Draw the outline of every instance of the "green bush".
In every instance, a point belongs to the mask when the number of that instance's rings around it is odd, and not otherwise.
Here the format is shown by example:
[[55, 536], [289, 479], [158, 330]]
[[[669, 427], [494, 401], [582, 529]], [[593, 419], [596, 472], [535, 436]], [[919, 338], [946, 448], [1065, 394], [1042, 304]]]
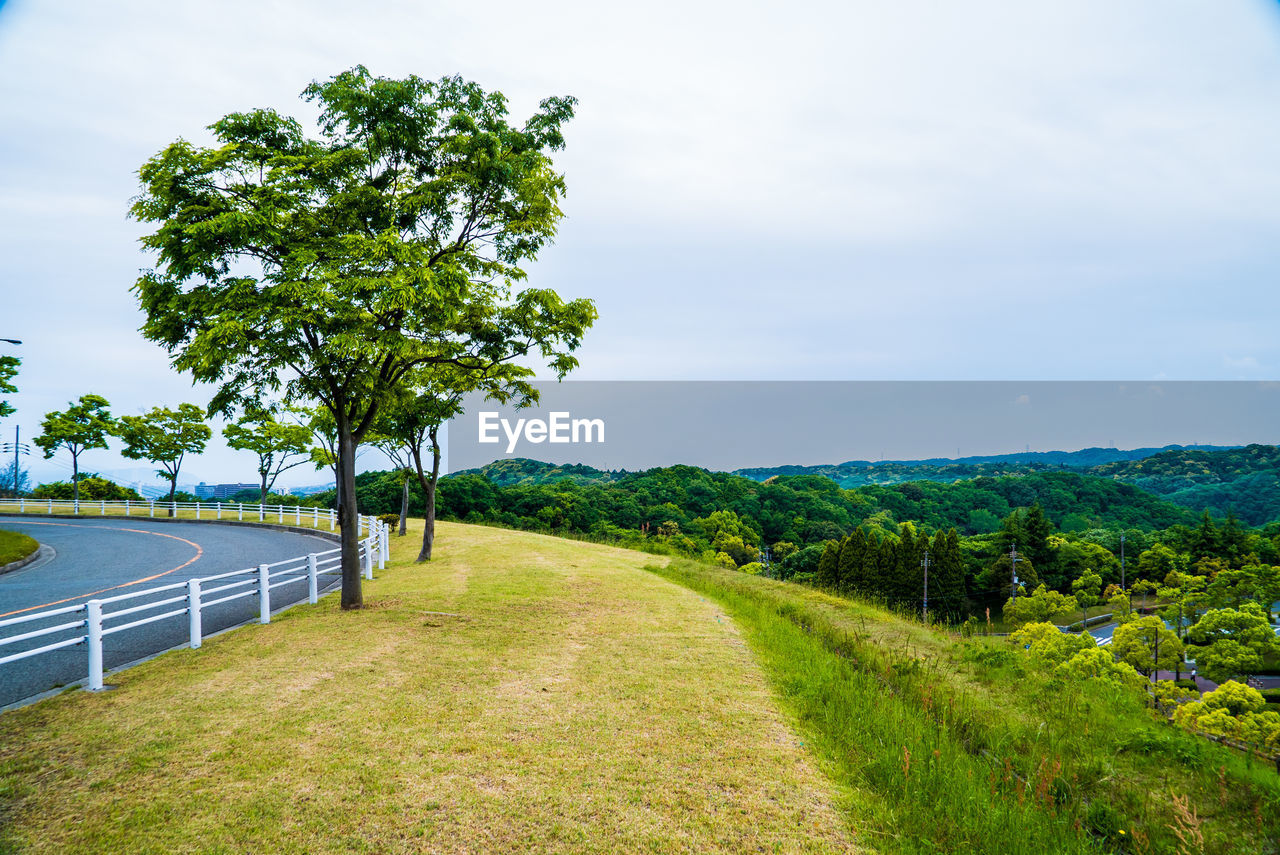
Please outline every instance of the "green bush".
[[[85, 501], [121, 501], [125, 500], [142, 501], [143, 497], [133, 489], [121, 486], [107, 479], [97, 476], [89, 476], [80, 479], [80, 500]], [[71, 501], [74, 495], [74, 488], [72, 482], [58, 481], [39, 485], [31, 493], [31, 497], [37, 499], [52, 499], [58, 501]]]

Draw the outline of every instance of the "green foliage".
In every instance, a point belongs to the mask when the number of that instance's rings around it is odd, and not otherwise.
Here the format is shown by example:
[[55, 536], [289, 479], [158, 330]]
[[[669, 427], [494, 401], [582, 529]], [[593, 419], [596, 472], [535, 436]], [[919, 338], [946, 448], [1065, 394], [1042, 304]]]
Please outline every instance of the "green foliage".
[[1194, 653], [1199, 672], [1215, 682], [1221, 683], [1236, 675], [1251, 673], [1262, 667], [1264, 655], [1276, 647], [1277, 639], [1262, 608], [1255, 603], [1248, 603], [1237, 609], [1212, 609], [1205, 613], [1188, 631], [1188, 638], [1199, 646]]
[[[99, 476], [91, 475], [80, 479], [78, 483], [80, 501], [144, 501], [144, 497], [132, 488], [127, 488]], [[38, 486], [31, 493], [32, 498], [62, 501], [75, 500], [75, 485], [69, 482], [49, 482]]]
[[177, 479], [185, 454], [200, 454], [213, 433], [204, 420], [204, 411], [194, 404], [183, 403], [175, 410], [163, 407], [155, 407], [143, 416], [122, 416], [116, 426], [116, 435], [126, 444], [121, 453], [129, 459], [147, 460], [161, 465], [156, 474], [170, 482], [169, 501], [174, 501]]
[[1134, 619], [1124, 623], [1114, 629], [1111, 652], [1117, 659], [1144, 673], [1149, 673], [1154, 669], [1175, 670], [1183, 660], [1183, 645], [1176, 634], [1167, 628], [1161, 618], [1149, 616]]
[[1003, 613], [1005, 622], [1011, 626], [1020, 626], [1027, 623], [1042, 622], [1049, 622], [1056, 618], [1065, 616], [1078, 609], [1079, 605], [1074, 597], [1068, 596], [1049, 590], [1042, 583], [1030, 595], [1009, 599], [1004, 606]]
[[1266, 710], [1265, 699], [1257, 690], [1235, 681], [1227, 681], [1214, 690], [1205, 694], [1201, 700], [1185, 703], [1174, 711], [1174, 721], [1187, 729], [1222, 736], [1273, 750], [1280, 749], [1280, 712]]
[[270, 414], [264, 412], [242, 418], [236, 422], [227, 425], [222, 432], [229, 448], [252, 452], [258, 459], [257, 471], [260, 478], [260, 493], [256, 501], [265, 503], [269, 492], [281, 473], [309, 461], [309, 453], [313, 434], [306, 426], [278, 421]]
[[[16, 357], [5, 355], [0, 355], [0, 394], [15, 394], [18, 390], [12, 379], [17, 375], [21, 360]], [[0, 398], [0, 419], [15, 413], [14, 407], [6, 400]]]
[[67, 411], [47, 413], [41, 424], [41, 433], [33, 442], [43, 450], [45, 459], [50, 459], [59, 448], [65, 448], [72, 457], [73, 476], [72, 483], [73, 498], [78, 499], [79, 471], [79, 457], [84, 451], [108, 448], [107, 437], [115, 430], [116, 424], [108, 409], [109, 403], [105, 398], [91, 393], [80, 397], [77, 403], [68, 405]]
[[552, 290], [514, 287], [526, 278], [524, 268], [555, 235], [565, 185], [550, 156], [565, 145], [561, 127], [573, 116], [573, 98], [547, 98], [522, 126], [509, 122], [505, 97], [453, 76], [438, 80], [378, 78], [359, 66], [307, 87], [304, 97], [319, 109], [318, 137], [308, 137], [299, 121], [266, 109], [230, 114], [212, 124], [213, 148], [176, 141], [143, 165], [133, 216], [157, 228], [141, 242], [158, 256], [156, 269], [143, 274], [133, 288], [147, 317], [142, 333], [168, 349], [174, 366], [218, 387], [209, 409], [229, 413], [280, 395], [288, 405], [317, 401], [332, 417], [337, 480], [342, 484], [343, 607], [356, 608], [362, 603], [355, 547], [354, 453], [388, 400], [437, 367], [483, 373], [509, 363], [520, 377], [533, 375], [528, 360], [542, 358], [560, 378], [578, 364], [572, 354], [597, 316], [591, 300], [564, 301]]

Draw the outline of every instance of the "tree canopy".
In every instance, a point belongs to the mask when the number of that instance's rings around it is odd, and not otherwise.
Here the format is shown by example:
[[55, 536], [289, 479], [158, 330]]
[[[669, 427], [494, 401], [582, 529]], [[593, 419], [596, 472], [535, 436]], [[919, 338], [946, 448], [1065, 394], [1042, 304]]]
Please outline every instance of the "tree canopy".
[[164, 407], [156, 407], [142, 416], [122, 416], [116, 428], [116, 433], [125, 444], [121, 454], [130, 459], [150, 461], [161, 465], [156, 474], [170, 483], [169, 501], [174, 500], [178, 475], [185, 455], [201, 453], [213, 432], [204, 421], [204, 410], [195, 404], [183, 403], [175, 410]]
[[306, 88], [304, 98], [319, 107], [319, 134], [309, 138], [298, 121], [268, 109], [230, 114], [210, 126], [217, 144], [203, 148], [179, 139], [150, 160], [139, 170], [143, 189], [132, 209], [135, 218], [159, 226], [142, 243], [157, 255], [157, 269], [143, 273], [134, 288], [147, 317], [143, 334], [169, 348], [174, 366], [218, 387], [210, 409], [227, 413], [277, 393], [288, 403], [318, 402], [335, 418], [345, 608], [359, 607], [361, 600], [355, 521], [354, 452], [383, 405], [414, 371], [445, 365], [479, 372], [529, 357], [542, 358], [561, 377], [577, 364], [572, 354], [597, 315], [590, 300], [563, 301], [553, 290], [514, 287], [527, 277], [521, 265], [535, 258], [556, 232], [565, 185], [550, 156], [565, 145], [561, 126], [573, 116], [574, 98], [549, 98], [520, 126], [509, 122], [505, 96], [452, 76], [436, 81], [379, 78], [359, 66]]
[[33, 440], [42, 450], [46, 459], [51, 458], [59, 448], [65, 448], [71, 456], [73, 469], [72, 486], [73, 500], [78, 502], [80, 497], [79, 456], [83, 451], [108, 448], [107, 438], [115, 428], [116, 424], [108, 409], [110, 403], [102, 396], [87, 394], [80, 397], [77, 403], [69, 404], [67, 411], [47, 413], [41, 424], [42, 433]]

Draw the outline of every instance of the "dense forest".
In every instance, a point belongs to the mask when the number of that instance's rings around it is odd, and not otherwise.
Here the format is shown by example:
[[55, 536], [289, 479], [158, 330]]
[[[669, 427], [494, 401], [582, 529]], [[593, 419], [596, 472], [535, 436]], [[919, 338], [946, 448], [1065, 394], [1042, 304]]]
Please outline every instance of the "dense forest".
[[[949, 483], [925, 481], [844, 489], [826, 476], [777, 476], [761, 481], [679, 465], [640, 472], [603, 472], [583, 466], [555, 466], [528, 460], [507, 460], [441, 479], [438, 495], [439, 518], [492, 524], [609, 541], [654, 551], [696, 557], [744, 570], [856, 593], [915, 611], [923, 605], [923, 561], [929, 552], [931, 612], [959, 617], [1001, 607], [1011, 593], [1012, 555], [1023, 593], [1039, 587], [1069, 593], [1084, 579], [1098, 579], [1098, 594], [1120, 582], [1123, 558], [1129, 589], [1139, 580], [1165, 585], [1173, 571], [1212, 578], [1220, 571], [1280, 563], [1280, 523], [1250, 528], [1228, 512], [1224, 519], [1197, 513], [1116, 478], [1057, 470], [998, 477], [981, 476]], [[398, 512], [403, 480], [392, 471], [360, 474], [356, 491], [365, 512]], [[414, 493], [410, 508], [419, 513], [422, 498]]]
[[1197, 513], [1206, 509], [1221, 519], [1231, 513], [1249, 525], [1260, 525], [1280, 518], [1280, 447], [1256, 444], [1243, 447], [1175, 446], [1159, 449], [1086, 449], [1076, 452], [1045, 452], [969, 458], [871, 462], [857, 461], [825, 466], [790, 466], [741, 470], [736, 473], [761, 482], [780, 475], [822, 475], [847, 488], [926, 481], [948, 483], [983, 477], [994, 478], [1060, 472], [1069, 472], [1110, 479], [1140, 488]]

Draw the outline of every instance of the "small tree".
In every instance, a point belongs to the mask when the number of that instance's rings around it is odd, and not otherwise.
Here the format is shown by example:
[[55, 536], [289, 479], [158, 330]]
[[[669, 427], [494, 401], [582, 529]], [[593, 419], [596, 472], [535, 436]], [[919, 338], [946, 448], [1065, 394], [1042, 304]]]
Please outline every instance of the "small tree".
[[78, 504], [80, 497], [79, 457], [85, 451], [93, 449], [104, 449], [108, 447], [107, 438], [113, 431], [116, 424], [108, 409], [109, 403], [105, 398], [91, 393], [80, 397], [78, 403], [69, 403], [67, 411], [47, 413], [41, 424], [42, 433], [33, 442], [43, 450], [45, 459], [50, 459], [59, 448], [65, 448], [72, 458], [73, 476], [72, 480], [73, 500]]
[[1183, 644], [1173, 632], [1157, 617], [1149, 616], [1128, 621], [1115, 629], [1110, 651], [1121, 661], [1144, 673], [1152, 673], [1158, 669], [1173, 670], [1180, 667], [1183, 655]]
[[1031, 595], [1008, 599], [1004, 607], [1004, 619], [1010, 626], [1020, 626], [1027, 623], [1038, 622], [1049, 622], [1056, 618], [1072, 613], [1079, 607], [1075, 597], [1061, 595], [1059, 592], [1049, 590], [1041, 583]]
[[1087, 570], [1083, 575], [1073, 581], [1071, 585], [1072, 593], [1082, 610], [1082, 617], [1081, 632], [1087, 631], [1088, 617], [1087, 611], [1089, 607], [1099, 603], [1102, 586], [1102, 580], [1100, 576], [1091, 570]]
[[258, 458], [257, 470], [260, 480], [260, 504], [264, 504], [280, 473], [310, 461], [311, 431], [302, 425], [278, 422], [270, 413], [262, 413], [255, 416], [247, 416], [225, 427], [223, 433], [228, 446], [233, 449], [253, 452]]
[[[482, 392], [488, 399], [503, 403], [513, 402], [518, 409], [538, 401], [538, 391], [526, 381], [532, 372], [523, 366], [500, 365], [484, 372], [455, 370], [445, 367], [415, 373], [411, 378], [411, 388], [403, 392], [387, 405], [375, 426], [376, 438], [372, 441], [402, 469], [404, 480], [399, 532], [405, 534], [408, 509], [409, 479], [415, 476], [424, 495], [424, 532], [418, 562], [430, 561], [433, 551], [436, 516], [436, 493], [440, 475], [441, 461], [439, 430], [444, 423], [462, 413], [462, 401], [469, 392]], [[429, 468], [424, 462], [426, 454], [430, 456]]]
[[1233, 676], [1250, 673], [1262, 667], [1264, 654], [1276, 647], [1277, 638], [1267, 620], [1266, 613], [1255, 603], [1246, 603], [1239, 609], [1211, 609], [1188, 630], [1188, 639], [1202, 646], [1196, 654], [1196, 661], [1200, 672], [1215, 682], [1221, 683]]
[[187, 453], [198, 454], [204, 450], [213, 432], [204, 421], [204, 410], [195, 404], [183, 403], [175, 410], [157, 406], [143, 416], [122, 416], [117, 423], [116, 434], [125, 444], [122, 454], [129, 459], [146, 460], [161, 465], [156, 474], [170, 482], [169, 501], [174, 501], [179, 470]]

